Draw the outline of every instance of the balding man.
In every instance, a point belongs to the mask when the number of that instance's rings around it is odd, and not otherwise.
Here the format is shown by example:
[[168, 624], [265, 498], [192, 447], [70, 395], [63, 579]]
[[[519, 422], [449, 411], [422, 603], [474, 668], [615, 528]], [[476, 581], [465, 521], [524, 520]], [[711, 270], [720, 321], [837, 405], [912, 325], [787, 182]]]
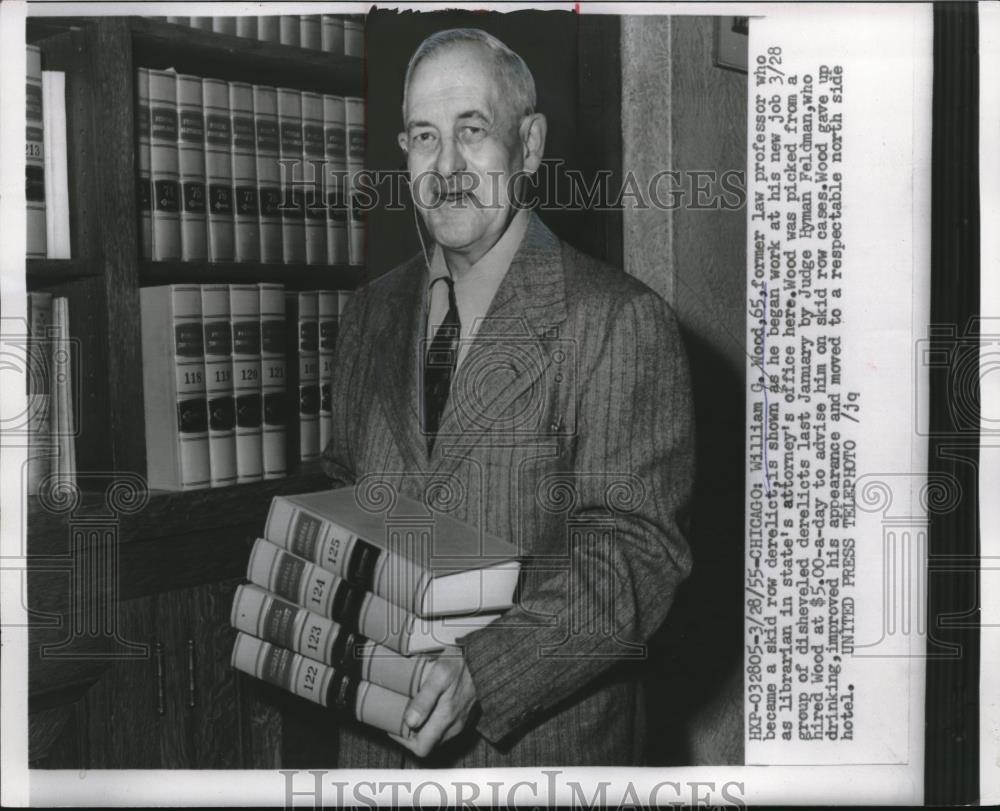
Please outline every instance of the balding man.
[[547, 119], [535, 109], [535, 83], [524, 61], [499, 40], [478, 29], [458, 29], [436, 33], [420, 44], [405, 73], [402, 146], [407, 159], [424, 251], [358, 293], [345, 313], [338, 341], [334, 430], [323, 456], [324, 470], [338, 483], [381, 480], [418, 499], [433, 485], [454, 493], [455, 516], [519, 545], [523, 563], [518, 603], [499, 620], [462, 638], [459, 649], [438, 657], [406, 713], [406, 735], [390, 737], [345, 720], [339, 727], [339, 767], [606, 765], [642, 764], [645, 717], [637, 666], [645, 656], [644, 643], [662, 622], [691, 563], [681, 525], [693, 478], [692, 415], [687, 367], [675, 320], [666, 304], [642, 283], [581, 254], [555, 237], [534, 213], [518, 206], [524, 180], [538, 168], [544, 152]]

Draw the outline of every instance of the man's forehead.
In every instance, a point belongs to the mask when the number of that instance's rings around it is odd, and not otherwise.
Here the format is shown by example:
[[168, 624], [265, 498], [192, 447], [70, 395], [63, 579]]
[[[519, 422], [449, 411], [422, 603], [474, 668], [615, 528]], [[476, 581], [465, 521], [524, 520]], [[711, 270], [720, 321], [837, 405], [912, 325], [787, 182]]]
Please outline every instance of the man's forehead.
[[493, 102], [498, 90], [491, 59], [487, 48], [476, 43], [462, 43], [445, 47], [422, 60], [415, 68], [407, 91], [407, 115], [427, 103], [463, 106], [475, 101], [486, 104]]

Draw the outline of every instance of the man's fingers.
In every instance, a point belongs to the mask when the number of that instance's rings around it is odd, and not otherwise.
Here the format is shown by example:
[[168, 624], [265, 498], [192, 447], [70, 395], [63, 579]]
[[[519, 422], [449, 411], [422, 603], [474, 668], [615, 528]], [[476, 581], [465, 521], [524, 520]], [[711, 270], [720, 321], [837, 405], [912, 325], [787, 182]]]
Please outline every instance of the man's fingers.
[[388, 733], [391, 738], [408, 749], [419, 757], [426, 757], [443, 738], [446, 726], [450, 728], [451, 719], [449, 714], [442, 708], [432, 712], [420, 730], [408, 736], [401, 736], [394, 733]]
[[417, 694], [408, 702], [403, 718], [407, 726], [414, 730], [420, 729], [434, 710], [440, 697], [450, 684], [452, 680], [452, 675], [449, 668], [443, 664], [442, 660], [438, 660], [433, 664], [429, 673]]

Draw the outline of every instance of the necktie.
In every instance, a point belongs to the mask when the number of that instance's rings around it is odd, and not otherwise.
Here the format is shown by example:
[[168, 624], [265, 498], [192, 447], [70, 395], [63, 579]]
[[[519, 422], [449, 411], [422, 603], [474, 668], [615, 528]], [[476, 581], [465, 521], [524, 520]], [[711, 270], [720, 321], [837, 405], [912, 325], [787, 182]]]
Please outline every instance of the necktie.
[[424, 430], [427, 441], [428, 455], [432, 451], [442, 413], [447, 402], [452, 378], [456, 365], [461, 327], [453, 284], [451, 277], [445, 276], [434, 280], [434, 283], [442, 281], [447, 285], [448, 301], [448, 310], [443, 320], [435, 333], [424, 359]]

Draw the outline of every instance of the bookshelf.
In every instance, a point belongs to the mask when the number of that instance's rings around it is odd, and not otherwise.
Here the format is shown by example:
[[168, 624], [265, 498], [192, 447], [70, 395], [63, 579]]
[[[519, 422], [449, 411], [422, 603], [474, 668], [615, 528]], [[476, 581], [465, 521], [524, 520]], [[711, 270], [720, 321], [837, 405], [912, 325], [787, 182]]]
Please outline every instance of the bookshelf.
[[[41, 47], [45, 69], [65, 71], [72, 260], [28, 260], [25, 279], [29, 290], [49, 290], [69, 298], [72, 337], [79, 342], [76, 452], [80, 498], [63, 508], [30, 497], [27, 510], [28, 604], [37, 622], [30, 635], [31, 761], [41, 767], [275, 767], [273, 740], [260, 738], [281, 728], [272, 705], [228, 670], [228, 601], [273, 495], [319, 489], [326, 483], [317, 462], [300, 463], [281, 479], [189, 492], [149, 491], [138, 510], [109, 511], [112, 482], [146, 475], [139, 290], [143, 287], [181, 282], [212, 283], [279, 282], [289, 289], [353, 289], [364, 279], [364, 267], [248, 263], [160, 262], [141, 259], [134, 128], [135, 71], [142, 67], [340, 95], [363, 96], [363, 60], [190, 28], [150, 18], [28, 18], [28, 42]], [[85, 598], [113, 608], [120, 624], [115, 633], [122, 639], [157, 639], [162, 653], [122, 662], [113, 658], [124, 642], [86, 633], [74, 639], [73, 656], [38, 656], [39, 646], [57, 644], [89, 609], [68, 584], [109, 553], [114, 555], [114, 576], [85, 585]], [[163, 713], [149, 711], [160, 699], [142, 686], [166, 674], [168, 687], [186, 669], [203, 675], [202, 693], [225, 695], [225, 706], [193, 711], [179, 691], [168, 692]], [[222, 755], [233, 746], [199, 752], [196, 735], [217, 726], [238, 742], [238, 755]], [[142, 737], [139, 729], [159, 737], [159, 743], [130, 748], [126, 736]], [[102, 708], [116, 708], [117, 726], [100, 719]], [[194, 648], [205, 661], [185, 659]]]

